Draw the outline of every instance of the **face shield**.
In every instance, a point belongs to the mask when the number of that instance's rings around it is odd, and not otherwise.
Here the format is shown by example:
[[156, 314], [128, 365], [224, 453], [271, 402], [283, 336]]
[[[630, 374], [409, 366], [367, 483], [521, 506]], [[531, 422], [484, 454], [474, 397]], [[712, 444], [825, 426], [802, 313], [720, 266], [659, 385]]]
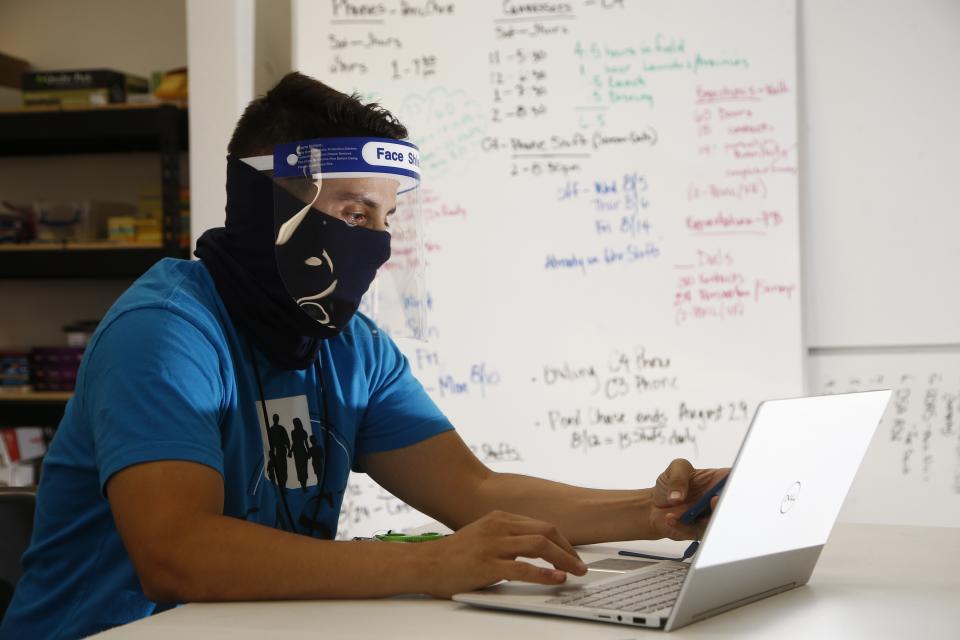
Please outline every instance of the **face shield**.
[[347, 137], [314, 139], [276, 145], [272, 155], [247, 158], [242, 160], [271, 178], [274, 186], [274, 245], [279, 274], [289, 295], [304, 313], [320, 325], [330, 337], [340, 332], [359, 308], [385, 330], [398, 337], [423, 338], [425, 326], [424, 252], [419, 192], [419, 150], [407, 141], [377, 138]]

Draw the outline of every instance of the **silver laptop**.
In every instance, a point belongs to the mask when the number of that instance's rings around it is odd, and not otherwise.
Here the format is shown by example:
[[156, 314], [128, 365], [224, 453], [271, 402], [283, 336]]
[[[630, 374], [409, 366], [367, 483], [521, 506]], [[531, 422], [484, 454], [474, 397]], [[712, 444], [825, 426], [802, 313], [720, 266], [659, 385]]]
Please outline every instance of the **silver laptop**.
[[524, 611], [671, 630], [802, 585], [808, 581], [890, 397], [890, 390], [857, 393], [768, 401], [758, 407], [698, 551], [690, 562], [637, 560], [610, 553], [582, 552], [589, 571], [585, 577], [570, 576], [565, 584], [553, 587], [506, 581], [483, 590], [455, 595], [453, 600], [481, 607]]

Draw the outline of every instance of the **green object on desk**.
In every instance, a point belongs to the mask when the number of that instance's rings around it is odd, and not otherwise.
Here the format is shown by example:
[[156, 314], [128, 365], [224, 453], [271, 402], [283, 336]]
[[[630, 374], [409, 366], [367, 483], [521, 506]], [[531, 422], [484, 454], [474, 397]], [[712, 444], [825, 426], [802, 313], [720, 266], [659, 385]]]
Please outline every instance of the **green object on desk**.
[[416, 543], [437, 540], [445, 536], [438, 533], [427, 533], [416, 535], [409, 535], [391, 532], [374, 536], [378, 541], [395, 542], [405, 542]]

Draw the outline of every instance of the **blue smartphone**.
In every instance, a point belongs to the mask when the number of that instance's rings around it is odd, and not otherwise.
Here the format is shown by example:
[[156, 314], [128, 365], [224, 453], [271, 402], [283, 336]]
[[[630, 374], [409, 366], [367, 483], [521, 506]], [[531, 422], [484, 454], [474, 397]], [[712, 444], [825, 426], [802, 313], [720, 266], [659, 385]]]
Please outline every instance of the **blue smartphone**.
[[703, 515], [711, 510], [710, 503], [712, 498], [720, 494], [729, 475], [725, 476], [710, 489], [693, 505], [685, 512], [680, 516], [679, 521], [684, 524], [690, 525]]

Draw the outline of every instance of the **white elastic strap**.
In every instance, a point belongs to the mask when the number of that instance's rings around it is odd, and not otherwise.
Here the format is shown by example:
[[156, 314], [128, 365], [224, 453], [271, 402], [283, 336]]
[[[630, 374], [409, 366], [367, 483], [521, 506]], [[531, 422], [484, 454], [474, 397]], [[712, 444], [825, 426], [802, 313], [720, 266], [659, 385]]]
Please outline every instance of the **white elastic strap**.
[[311, 209], [319, 196], [321, 188], [319, 180], [315, 185], [317, 190], [315, 195], [311, 201], [306, 205], [295, 215], [287, 221], [280, 227], [276, 241], [277, 246], [283, 245], [291, 238], [306, 215]]

